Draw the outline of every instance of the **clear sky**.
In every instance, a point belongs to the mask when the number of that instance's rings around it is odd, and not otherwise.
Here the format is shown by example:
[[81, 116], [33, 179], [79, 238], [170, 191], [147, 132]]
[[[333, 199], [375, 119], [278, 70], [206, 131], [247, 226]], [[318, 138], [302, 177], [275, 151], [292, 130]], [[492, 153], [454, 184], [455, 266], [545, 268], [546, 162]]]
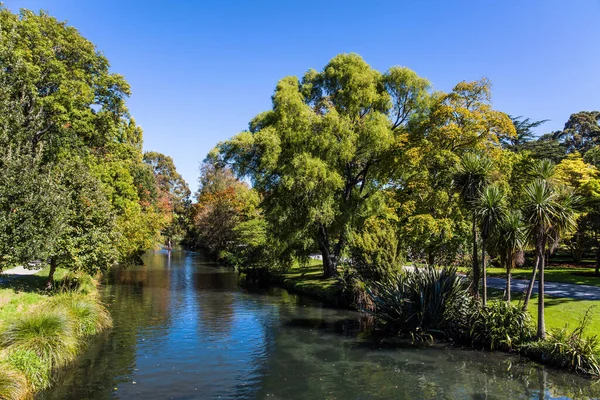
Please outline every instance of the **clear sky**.
[[113, 71], [124, 75], [132, 87], [133, 94], [128, 103], [131, 113], [144, 130], [144, 148], [172, 156], [178, 169], [194, 191], [197, 187], [198, 164], [214, 145], [246, 128], [250, 118], [270, 107], [270, 97], [278, 80], [287, 75], [301, 75], [309, 68], [321, 69], [336, 53], [356, 52], [380, 72], [394, 65], [405, 65], [430, 80], [436, 89], [447, 91], [460, 81], [487, 77], [493, 82], [493, 101], [495, 108], [513, 115], [552, 120], [537, 130], [541, 134], [561, 128], [572, 112], [600, 109], [600, 0], [376, 1], [258, 1], [44, 0], [4, 0], [5, 6], [14, 11], [20, 8], [42, 9], [74, 26], [108, 57]]

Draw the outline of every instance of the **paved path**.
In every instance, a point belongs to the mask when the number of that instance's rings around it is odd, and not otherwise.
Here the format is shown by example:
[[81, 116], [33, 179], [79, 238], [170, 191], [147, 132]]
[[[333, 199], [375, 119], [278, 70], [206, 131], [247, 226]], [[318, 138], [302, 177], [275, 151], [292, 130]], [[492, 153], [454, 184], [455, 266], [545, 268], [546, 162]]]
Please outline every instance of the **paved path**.
[[[595, 286], [554, 282], [545, 281], [545, 294], [548, 296], [560, 298], [570, 298], [580, 300], [600, 300], [600, 286]], [[519, 279], [512, 279], [511, 284], [511, 292], [522, 292], [521, 293], [525, 292], [529, 283], [529, 280]], [[498, 289], [504, 290], [506, 286], [506, 282], [505, 278], [495, 277], [488, 277], [487, 280], [488, 287]], [[414, 266], [404, 266], [404, 270], [413, 270]], [[534, 287], [534, 293], [537, 293], [538, 280], [537, 282], [537, 278]]]
[[[565, 283], [551, 282], [545, 282], [545, 294], [548, 296], [562, 298], [569, 298], [581, 300], [600, 300], [600, 287], [594, 286]], [[524, 292], [527, 288], [529, 281], [521, 279], [513, 279], [511, 282], [511, 292]], [[488, 287], [499, 289], [505, 289], [506, 285], [506, 281], [504, 278], [492, 277], [487, 277]], [[538, 280], [534, 286], [534, 293], [537, 293]]]
[[31, 275], [35, 274], [40, 270], [38, 269], [27, 269], [21, 266], [17, 267], [6, 270], [0, 272], [0, 283], [2, 283], [7, 280], [16, 275]]

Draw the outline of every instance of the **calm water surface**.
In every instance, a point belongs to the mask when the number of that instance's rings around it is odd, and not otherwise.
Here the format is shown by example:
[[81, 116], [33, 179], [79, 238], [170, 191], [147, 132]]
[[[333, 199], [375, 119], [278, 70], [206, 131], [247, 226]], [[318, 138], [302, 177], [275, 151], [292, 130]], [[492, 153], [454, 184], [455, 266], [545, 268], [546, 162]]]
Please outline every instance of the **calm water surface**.
[[111, 331], [95, 339], [74, 367], [63, 374], [55, 388], [39, 397], [43, 399], [400, 399], [545, 399], [600, 398], [600, 385], [565, 373], [545, 369], [504, 354], [441, 349], [381, 349], [362, 338], [358, 330], [358, 313], [329, 309], [281, 290], [274, 290], [268, 293], [252, 293], [238, 286], [237, 276], [230, 271], [207, 261], [199, 253], [175, 251], [170, 256], [161, 251], [145, 256], [146, 265], [112, 273], [106, 279], [103, 291], [104, 300], [110, 307], [115, 326]]

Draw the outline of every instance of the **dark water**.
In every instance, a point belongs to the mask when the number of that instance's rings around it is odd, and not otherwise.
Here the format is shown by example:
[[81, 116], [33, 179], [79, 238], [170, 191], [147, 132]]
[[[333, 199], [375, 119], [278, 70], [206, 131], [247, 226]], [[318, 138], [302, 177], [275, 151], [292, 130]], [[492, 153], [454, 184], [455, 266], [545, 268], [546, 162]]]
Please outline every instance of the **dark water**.
[[147, 255], [145, 266], [114, 272], [106, 279], [103, 292], [114, 319], [114, 329], [94, 341], [73, 368], [63, 374], [53, 390], [39, 397], [46, 399], [393, 399], [540, 399], [600, 397], [600, 385], [569, 374], [545, 369], [504, 354], [441, 349], [380, 349], [361, 337], [357, 330], [358, 313], [325, 308], [281, 290], [264, 293], [252, 293], [239, 287], [236, 275], [205, 260], [197, 253], [178, 251], [168, 256], [163, 252]]

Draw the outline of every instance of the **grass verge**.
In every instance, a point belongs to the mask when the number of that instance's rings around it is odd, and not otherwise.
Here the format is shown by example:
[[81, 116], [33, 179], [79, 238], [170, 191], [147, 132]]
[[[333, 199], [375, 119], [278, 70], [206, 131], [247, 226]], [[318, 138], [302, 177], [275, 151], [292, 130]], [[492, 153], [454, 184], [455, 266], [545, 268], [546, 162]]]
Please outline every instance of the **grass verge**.
[[7, 277], [0, 284], [0, 399], [25, 399], [52, 385], [56, 370], [72, 362], [85, 344], [85, 339], [112, 326], [112, 321], [108, 312], [99, 299], [96, 282], [89, 276], [68, 273], [59, 269], [55, 275], [54, 291], [44, 290], [48, 270], [41, 270], [35, 275]]

